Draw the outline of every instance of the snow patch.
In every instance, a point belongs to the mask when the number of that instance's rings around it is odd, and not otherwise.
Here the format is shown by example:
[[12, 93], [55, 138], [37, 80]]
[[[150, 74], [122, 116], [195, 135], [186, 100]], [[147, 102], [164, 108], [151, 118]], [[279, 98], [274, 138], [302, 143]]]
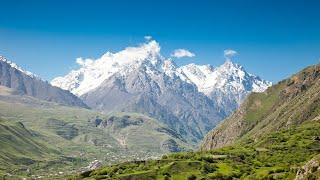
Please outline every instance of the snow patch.
[[1, 55], [0, 56], [0, 61], [6, 62], [8, 64], [13, 68], [14, 68], [23, 73], [32, 78], [35, 78], [40, 79], [39, 76], [36, 75], [29, 71], [24, 70], [19, 66], [15, 63], [9, 60], [5, 57]]

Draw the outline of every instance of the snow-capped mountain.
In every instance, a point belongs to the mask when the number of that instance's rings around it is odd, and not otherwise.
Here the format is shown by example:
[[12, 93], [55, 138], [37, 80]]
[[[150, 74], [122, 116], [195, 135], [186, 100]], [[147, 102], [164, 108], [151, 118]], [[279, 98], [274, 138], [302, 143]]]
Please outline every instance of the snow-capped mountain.
[[225, 111], [229, 113], [238, 107], [244, 98], [251, 92], [262, 92], [273, 84], [260, 78], [245, 71], [245, 69], [241, 66], [232, 62], [229, 58], [225, 63], [220, 66], [215, 68], [210, 65], [203, 65], [189, 64], [178, 68], [177, 70], [181, 79], [194, 84], [198, 87], [198, 90], [206, 95], [211, 99], [217, 102], [218, 106], [224, 107]]
[[81, 99], [69, 92], [53, 86], [47, 82], [43, 81], [39, 77], [28, 71], [24, 70], [16, 64], [11, 61], [7, 60], [4, 56], [0, 56], [0, 86], [5, 86], [17, 90], [20, 94], [25, 95], [31, 96], [43, 100], [55, 102], [64, 105], [84, 107], [87, 108], [87, 104], [86, 106]]
[[[106, 52], [101, 58], [95, 60], [78, 58], [76, 62], [82, 67], [78, 70], [72, 70], [70, 73], [63, 77], [58, 77], [52, 80], [51, 84], [66, 90], [68, 90], [77, 95], [80, 96], [96, 88], [104, 81], [116, 73], [125, 74], [138, 68], [144, 63], [147, 72], [152, 73], [151, 69], [155, 68], [166, 73], [169, 77], [178, 76], [182, 80], [196, 85], [199, 91], [210, 97], [212, 96], [212, 92], [219, 90], [226, 93], [230, 90], [234, 92], [263, 92], [267, 87], [271, 86], [271, 83], [260, 78], [245, 71], [243, 67], [227, 59], [224, 64], [216, 68], [210, 65], [196, 65], [194, 63], [179, 67], [170, 59], [165, 59], [160, 53], [160, 46], [156, 41], [152, 40], [151, 42], [145, 43], [138, 47], [129, 47], [117, 53]], [[238, 98], [237, 102], [240, 103], [243, 98]]]
[[0, 61], [2, 61], [9, 65], [13, 68], [23, 73], [32, 78], [36, 78], [41, 79], [38, 76], [29, 71], [25, 70], [19, 66], [15, 63], [9, 60], [5, 57], [1, 55], [0, 56]]
[[82, 67], [78, 70], [72, 71], [64, 77], [59, 77], [52, 80], [51, 84], [66, 90], [68, 90], [77, 95], [80, 96], [98, 87], [104, 81], [109, 78], [114, 74], [119, 73], [124, 75], [130, 72], [135, 70], [141, 66], [145, 67], [147, 72], [152, 72], [151, 68], [156, 68], [160, 67], [161, 63], [164, 59], [160, 54], [160, 48], [159, 44], [155, 41], [151, 41], [147, 44], [143, 44], [138, 47], [129, 47], [124, 50], [117, 53], [113, 53], [109, 52], [105, 53], [102, 57], [96, 60], [78, 58], [77, 63]]
[[214, 68], [208, 65], [203, 66], [191, 64], [185, 66], [179, 67], [169, 58], [163, 57], [160, 53], [160, 46], [156, 41], [152, 40], [135, 47], [129, 47], [119, 52], [115, 53], [108, 52], [101, 57], [95, 60], [78, 58], [77, 63], [81, 66], [78, 70], [74, 70], [65, 76], [56, 78], [51, 82], [53, 85], [72, 92], [81, 98], [91, 107], [105, 112], [116, 111], [127, 111], [144, 113], [159, 120], [173, 128], [187, 139], [196, 142], [199, 140], [221, 120], [237, 107], [243, 98], [249, 93], [253, 91], [264, 91], [271, 83], [264, 81], [257, 77], [248, 73], [240, 66], [228, 61], [220, 67]]

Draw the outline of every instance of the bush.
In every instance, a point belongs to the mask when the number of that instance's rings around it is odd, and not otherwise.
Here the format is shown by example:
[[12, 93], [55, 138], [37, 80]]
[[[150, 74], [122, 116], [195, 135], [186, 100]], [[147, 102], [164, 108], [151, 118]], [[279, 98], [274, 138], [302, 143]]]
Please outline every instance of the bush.
[[309, 174], [307, 177], [308, 180], [316, 180], [318, 178], [313, 174]]
[[169, 176], [165, 175], [163, 177], [164, 180], [169, 180], [170, 179]]
[[189, 180], [196, 180], [196, 176], [192, 174], [193, 175], [188, 176], [187, 180], [188, 179]]
[[207, 174], [212, 173], [217, 170], [215, 169], [217, 168], [216, 165], [207, 164], [203, 164], [202, 167], [201, 171], [202, 171], [203, 174]]
[[215, 163], [216, 161], [212, 158], [214, 157], [208, 156], [201, 156], [201, 161], [205, 161], [209, 163]]
[[171, 176], [168, 172], [164, 172], [163, 175], [165, 177], [171, 177]]
[[80, 174], [80, 175], [82, 178], [89, 177], [90, 177], [91, 172], [92, 173], [91, 169], [90, 171], [86, 171]]

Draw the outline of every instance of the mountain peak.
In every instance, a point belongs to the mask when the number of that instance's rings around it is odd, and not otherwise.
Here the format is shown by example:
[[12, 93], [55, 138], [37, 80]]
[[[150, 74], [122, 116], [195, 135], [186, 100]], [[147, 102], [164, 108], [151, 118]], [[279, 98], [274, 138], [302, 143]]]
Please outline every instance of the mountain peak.
[[[81, 65], [80, 69], [72, 71], [64, 77], [55, 78], [52, 82], [53, 85], [70, 91], [79, 96], [85, 94], [101, 85], [105, 81], [115, 75], [119, 75], [123, 77], [127, 76], [131, 72], [143, 68], [146, 73], [150, 75], [160, 73], [164, 73], [171, 78], [177, 77], [186, 82], [197, 86], [198, 90], [208, 96], [217, 91], [221, 91], [224, 95], [231, 96], [236, 95], [238, 98], [241, 93], [241, 99], [245, 95], [253, 90], [258, 91], [263, 91], [270, 85], [259, 78], [248, 73], [239, 65], [232, 62], [228, 57], [224, 64], [216, 68], [210, 65], [198, 65], [194, 63], [179, 67], [169, 58], [167, 59], [161, 55], [160, 51], [161, 49], [159, 43], [154, 40], [150, 40], [135, 47], [128, 47], [121, 51], [114, 53], [108, 52], [101, 57], [95, 60], [88, 59], [76, 61]], [[238, 99], [236, 103], [241, 103]]]
[[160, 52], [161, 47], [160, 46], [158, 42], [154, 40], [152, 40], [148, 42], [143, 44], [142, 47], [143, 48], [148, 52], [152, 54], [159, 54]]
[[235, 63], [230, 59], [226, 59], [224, 63], [220, 66], [220, 68], [229, 69], [241, 69], [244, 68], [240, 65], [236, 63]]
[[24, 70], [22, 69], [24, 68], [22, 68], [15, 63], [9, 60], [5, 57], [1, 55], [0, 56], [0, 61], [7, 63], [9, 65], [13, 68], [23, 73], [32, 78], [35, 78], [40, 79], [39, 76], [36, 75], [31, 72]]
[[105, 53], [102, 57], [96, 60], [97, 61], [102, 61], [102, 63], [111, 63], [109, 62], [120, 64], [136, 63], [137, 62], [149, 60], [155, 63], [154, 61], [161, 57], [160, 52], [161, 47], [160, 47], [159, 43], [154, 40], [152, 40], [135, 47], [128, 47], [116, 53], [109, 52]]
[[169, 76], [171, 77], [175, 74], [177, 66], [173, 60], [169, 59], [168, 60], [164, 60], [163, 63], [162, 68], [165, 73]]
[[141, 67], [142, 66], [161, 68], [162, 64], [163, 64], [165, 59], [161, 56], [160, 51], [160, 47], [159, 43], [154, 40], [151, 40], [136, 47], [128, 47], [120, 51], [115, 53], [109, 52], [105, 53], [104, 55], [97, 59], [85, 59], [79, 58], [76, 62], [81, 66], [80, 69], [71, 71], [69, 74], [64, 77], [58, 77], [54, 79], [51, 83], [53, 85], [72, 92], [73, 93], [80, 96], [96, 88], [107, 79], [116, 74], [124, 75]]
[[262, 92], [266, 90], [271, 84], [271, 83], [249, 73], [241, 66], [233, 62], [229, 59], [227, 59], [224, 64], [216, 68], [206, 65], [200, 65], [190, 64], [179, 68], [180, 74], [181, 79], [194, 84], [197, 86], [198, 90], [208, 96], [209, 98], [214, 100], [223, 107], [232, 107], [231, 109], [237, 108], [245, 97], [251, 92]]

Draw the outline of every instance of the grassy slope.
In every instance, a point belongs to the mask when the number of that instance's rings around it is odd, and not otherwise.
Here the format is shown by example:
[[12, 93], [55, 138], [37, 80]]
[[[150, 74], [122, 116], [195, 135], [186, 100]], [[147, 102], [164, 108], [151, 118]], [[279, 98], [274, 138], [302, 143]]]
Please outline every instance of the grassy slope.
[[[30, 165], [26, 166], [17, 160], [9, 161], [2, 155], [0, 155], [0, 168], [4, 171], [16, 174], [26, 175], [26, 167], [30, 168], [33, 174], [44, 176], [50, 174], [55, 174], [60, 171], [67, 173], [74, 173], [81, 167], [85, 166], [96, 158], [106, 164], [112, 164], [124, 161], [138, 159], [145, 159], [158, 157], [167, 152], [166, 149], [161, 148], [161, 143], [168, 139], [173, 139], [182, 147], [188, 148], [190, 147], [172, 133], [164, 131], [156, 131], [159, 129], [170, 130], [153, 119], [139, 114], [116, 113], [110, 114], [103, 114], [90, 110], [63, 106], [38, 100], [30, 97], [16, 95], [8, 89], [1, 88], [0, 91], [0, 117], [7, 120], [6, 122], [14, 123], [21, 122], [33, 134], [30, 137], [31, 142], [20, 143], [16, 141], [10, 141], [11, 136], [0, 132], [0, 152], [5, 155], [16, 154], [13, 149], [19, 150], [18, 147], [24, 151], [25, 157], [35, 160]], [[103, 120], [107, 120], [111, 118], [115, 119], [112, 125], [104, 127], [96, 127], [92, 121], [97, 117]], [[37, 154], [37, 149], [30, 148], [33, 142], [38, 142], [43, 146], [41, 154]], [[59, 158], [50, 152], [52, 151], [59, 154]], [[125, 141], [125, 146], [119, 142]], [[138, 119], [141, 123], [135, 124]], [[146, 139], [149, 141], [141, 141], [141, 139]], [[47, 147], [50, 151], [45, 150]]]
[[[0, 120], [0, 142], [1, 146], [0, 151], [0, 174], [3, 173], [7, 170], [6, 167], [10, 166], [14, 168], [24, 166], [25, 169], [27, 166], [33, 164], [37, 161], [45, 161], [47, 157], [53, 158], [58, 156], [58, 152], [53, 150], [48, 147], [50, 147], [41, 142], [41, 139], [35, 135], [34, 135], [29, 131], [20, 123], [16, 123], [1, 119]], [[13, 171], [9, 173], [14, 173]]]
[[238, 110], [207, 135], [203, 142], [201, 149], [206, 150], [217, 148], [250, 138], [255, 139], [277, 130], [294, 126], [318, 117], [320, 113], [320, 65], [315, 66], [311, 66], [294, 75], [290, 78], [282, 81], [271, 87], [264, 93], [252, 93], [245, 101]]

